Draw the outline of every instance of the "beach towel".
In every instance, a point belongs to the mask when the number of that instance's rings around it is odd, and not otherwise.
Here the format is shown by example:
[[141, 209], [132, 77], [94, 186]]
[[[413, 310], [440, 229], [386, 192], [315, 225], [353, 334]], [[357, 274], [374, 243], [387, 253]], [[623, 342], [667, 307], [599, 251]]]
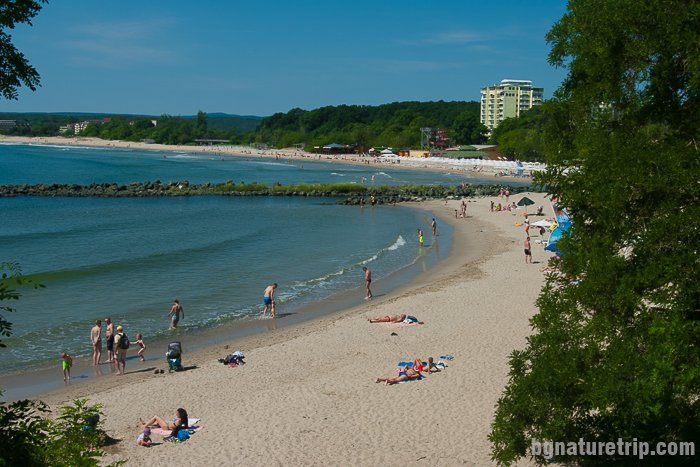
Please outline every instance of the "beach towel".
[[410, 323], [403, 322], [395, 323], [383, 322], [379, 324], [381, 324], [388, 328], [401, 328], [403, 327], [416, 325], [419, 324], [414, 322]]
[[[413, 366], [413, 361], [407, 362], [402, 361], [398, 363], [397, 369], [397, 373], [403, 371], [406, 366]], [[411, 379], [397, 382], [396, 384], [408, 383], [409, 382], [421, 380], [425, 378], [425, 376], [421, 374], [419, 378]]]

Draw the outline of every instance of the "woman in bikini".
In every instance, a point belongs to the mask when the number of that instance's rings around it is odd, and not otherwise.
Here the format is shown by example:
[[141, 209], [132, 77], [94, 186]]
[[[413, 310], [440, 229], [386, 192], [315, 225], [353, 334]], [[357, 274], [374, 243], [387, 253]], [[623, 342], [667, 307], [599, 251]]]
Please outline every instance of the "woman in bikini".
[[143, 422], [140, 418], [140, 420], [144, 427], [157, 426], [164, 430], [168, 430], [183, 429], [189, 428], [188, 421], [188, 415], [184, 408], [178, 408], [176, 412], [176, 416], [172, 423], [169, 423], [157, 416], [155, 416], [147, 422]]

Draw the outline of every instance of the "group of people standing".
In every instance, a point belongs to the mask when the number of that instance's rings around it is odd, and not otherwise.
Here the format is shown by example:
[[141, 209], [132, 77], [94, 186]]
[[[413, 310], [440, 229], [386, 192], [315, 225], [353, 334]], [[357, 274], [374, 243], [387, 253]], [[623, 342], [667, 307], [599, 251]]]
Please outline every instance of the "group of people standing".
[[[110, 317], [104, 319], [106, 326], [104, 335], [106, 340], [107, 358], [106, 363], [116, 363], [118, 374], [125, 374], [125, 369], [126, 357], [127, 351], [130, 346], [130, 341], [122, 325], [115, 326]], [[92, 356], [93, 366], [101, 365], [102, 347], [102, 321], [98, 319], [91, 330]], [[138, 355], [142, 361], [145, 361], [144, 352], [146, 347], [141, 334], [137, 334], [135, 343], [139, 348]]]
[[[103, 338], [102, 320], [97, 319], [92, 327], [90, 335], [92, 350], [92, 363], [94, 367], [105, 363], [116, 364], [117, 374], [125, 374], [126, 355], [131, 343], [122, 325], [115, 326], [110, 317], [105, 318], [104, 340], [106, 341], [107, 358], [106, 362], [102, 362]], [[171, 330], [177, 328], [178, 322], [184, 318], [184, 310], [178, 299], [176, 299], [167, 315], [170, 319]], [[70, 379], [70, 368], [72, 364], [72, 357], [64, 352], [62, 356], [62, 364], [65, 382]], [[145, 361], [144, 354], [146, 347], [142, 334], [138, 333], [134, 342], [138, 348], [137, 354], [141, 362]]]

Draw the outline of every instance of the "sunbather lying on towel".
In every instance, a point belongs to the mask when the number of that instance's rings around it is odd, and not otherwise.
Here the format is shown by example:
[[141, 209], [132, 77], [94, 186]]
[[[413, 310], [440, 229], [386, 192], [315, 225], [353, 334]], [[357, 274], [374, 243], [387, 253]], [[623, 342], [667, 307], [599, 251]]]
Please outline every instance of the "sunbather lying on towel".
[[429, 357], [427, 362], [423, 362], [422, 360], [418, 359], [414, 361], [413, 365], [413, 369], [420, 372], [427, 372], [428, 374], [441, 371], [435, 364], [432, 357]]
[[399, 372], [398, 376], [390, 378], [378, 378], [375, 383], [384, 382], [388, 385], [390, 385], [405, 381], [416, 379], [419, 379], [421, 376], [420, 372], [416, 370], [411, 366], [407, 365]]
[[419, 321], [413, 316], [402, 314], [397, 315], [388, 315], [380, 317], [368, 318], [369, 323], [378, 323], [382, 322], [395, 323], [399, 323], [403, 322], [409, 324], [417, 323], [418, 324], [422, 324], [424, 323]]

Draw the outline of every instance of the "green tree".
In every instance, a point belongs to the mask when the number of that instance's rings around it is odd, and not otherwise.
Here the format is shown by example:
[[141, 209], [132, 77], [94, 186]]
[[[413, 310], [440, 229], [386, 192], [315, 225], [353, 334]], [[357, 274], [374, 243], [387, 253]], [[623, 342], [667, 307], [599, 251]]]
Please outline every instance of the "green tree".
[[31, 0], [13, 0], [0, 3], [0, 92], [5, 99], [16, 100], [18, 95], [18, 88], [23, 85], [34, 91], [40, 84], [40, 77], [37, 71], [28, 61], [22, 53], [18, 51], [12, 43], [12, 36], [7, 33], [7, 29], [14, 29], [16, 25], [24, 23], [32, 25], [31, 20], [38, 14], [46, 0], [35, 1]]
[[481, 122], [480, 124], [479, 116], [473, 112], [462, 112], [454, 121], [453, 126], [453, 138], [456, 143], [461, 144], [483, 144], [487, 139], [486, 135], [488, 130]]
[[[700, 129], [700, 3], [680, 0], [571, 0], [567, 12], [552, 28], [546, 38], [552, 46], [549, 63], [569, 68], [567, 76], [548, 112], [543, 144], [548, 170], [538, 183], [572, 213], [573, 225], [571, 237], [560, 241], [562, 275], [549, 277], [537, 303], [540, 311], [531, 321], [534, 331], [524, 350], [514, 352], [510, 361], [510, 380], [498, 404], [490, 436], [494, 460], [505, 465], [527, 455], [532, 439], [563, 441], [609, 441], [637, 439], [652, 443], [700, 441], [700, 223], [700, 156], [698, 146]], [[591, 465], [613, 461], [631, 465], [640, 462], [634, 456], [556, 457], [553, 461]], [[655, 457], [655, 463], [695, 465], [691, 457]]]

